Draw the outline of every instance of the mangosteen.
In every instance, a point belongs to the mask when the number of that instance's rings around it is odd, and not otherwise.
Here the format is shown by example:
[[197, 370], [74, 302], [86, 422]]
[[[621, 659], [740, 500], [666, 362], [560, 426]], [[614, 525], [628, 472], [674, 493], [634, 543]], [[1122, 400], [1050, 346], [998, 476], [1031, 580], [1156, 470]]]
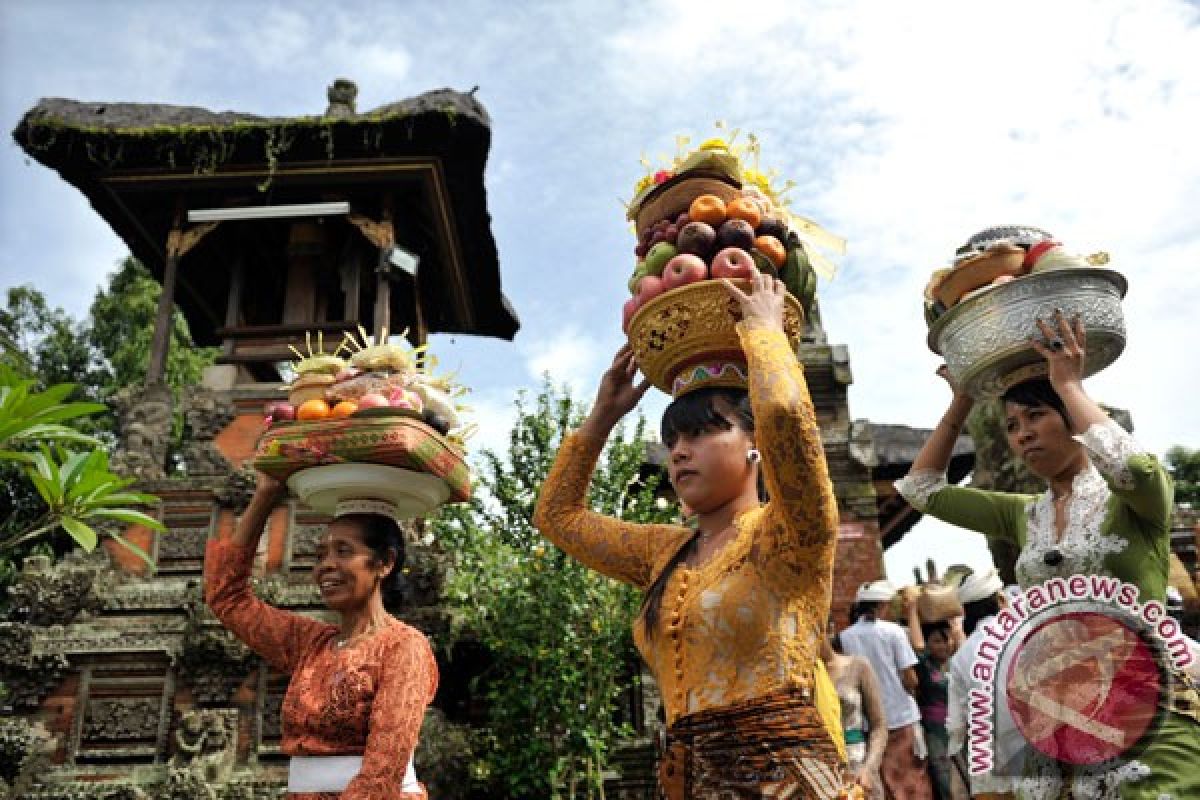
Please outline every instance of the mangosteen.
[[698, 221], [688, 223], [681, 228], [678, 235], [676, 246], [679, 252], [698, 256], [706, 260], [713, 250], [717, 237], [716, 230], [707, 223]]
[[776, 238], [781, 242], [785, 242], [787, 238], [788, 229], [786, 224], [779, 218], [766, 217], [761, 220], [756, 230], [756, 234], [760, 236], [768, 235]]
[[730, 247], [736, 247], [748, 252], [754, 247], [755, 230], [747, 221], [737, 218], [726, 220], [717, 231], [716, 244], [718, 250]]

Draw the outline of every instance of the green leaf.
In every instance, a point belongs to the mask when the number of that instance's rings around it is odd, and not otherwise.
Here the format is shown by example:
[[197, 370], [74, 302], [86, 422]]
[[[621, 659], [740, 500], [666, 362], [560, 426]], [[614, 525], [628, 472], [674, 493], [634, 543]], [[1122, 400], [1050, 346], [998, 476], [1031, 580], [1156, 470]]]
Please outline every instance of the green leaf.
[[157, 568], [155, 563], [143, 549], [129, 541], [120, 534], [113, 533], [108, 534], [111, 538], [136, 555], [149, 566], [151, 573], [157, 572]]
[[85, 523], [72, 517], [65, 516], [59, 521], [62, 526], [85, 551], [92, 552], [98, 543], [98, 535], [95, 530]]
[[144, 513], [129, 509], [113, 509], [105, 508], [89, 512], [87, 516], [115, 520], [146, 527], [158, 531], [167, 531], [165, 525], [160, 521]]

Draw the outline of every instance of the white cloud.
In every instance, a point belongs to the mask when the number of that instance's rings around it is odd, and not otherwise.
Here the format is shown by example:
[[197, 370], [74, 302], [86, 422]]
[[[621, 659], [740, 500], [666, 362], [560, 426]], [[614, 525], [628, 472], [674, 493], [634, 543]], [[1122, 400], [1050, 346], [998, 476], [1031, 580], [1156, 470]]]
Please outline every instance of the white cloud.
[[608, 367], [607, 354], [601, 348], [597, 339], [572, 327], [561, 330], [547, 340], [536, 340], [521, 348], [525, 363], [527, 375], [535, 381], [540, 381], [544, 373], [549, 373], [554, 384], [559, 385], [565, 384], [570, 388], [574, 397], [590, 401], [590, 394], [595, 389], [602, 371]]

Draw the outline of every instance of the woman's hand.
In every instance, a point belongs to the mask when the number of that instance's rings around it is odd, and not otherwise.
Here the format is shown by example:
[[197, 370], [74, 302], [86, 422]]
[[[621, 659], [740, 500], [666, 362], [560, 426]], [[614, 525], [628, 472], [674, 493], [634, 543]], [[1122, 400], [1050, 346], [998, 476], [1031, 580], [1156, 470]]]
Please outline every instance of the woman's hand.
[[264, 499], [274, 502], [283, 496], [286, 492], [286, 486], [284, 482], [260, 471], [256, 476], [256, 482], [255, 495]]
[[874, 775], [874, 771], [869, 765], [865, 764], [859, 767], [854, 773], [854, 782], [858, 785], [862, 787], [865, 795], [869, 797], [874, 789], [876, 779]]
[[636, 406], [651, 384], [645, 379], [635, 383], [637, 364], [630, 344], [626, 343], [617, 352], [609, 368], [602, 377], [594, 405], [581, 430], [586, 429], [589, 434], [605, 438], [618, 421]]
[[1067, 387], [1082, 384], [1086, 355], [1086, 336], [1080, 316], [1076, 314], [1069, 323], [1061, 310], [1055, 310], [1052, 327], [1039, 317], [1035, 322], [1045, 340], [1041, 340], [1036, 336], [1031, 337], [1031, 342], [1036, 351], [1046, 359], [1048, 366], [1048, 378], [1051, 384], [1060, 394]]
[[751, 280], [751, 293], [744, 292], [727, 279], [722, 279], [722, 283], [730, 295], [738, 304], [742, 318], [750, 327], [783, 331], [784, 311], [784, 299], [786, 295], [786, 287], [782, 281], [756, 270]]

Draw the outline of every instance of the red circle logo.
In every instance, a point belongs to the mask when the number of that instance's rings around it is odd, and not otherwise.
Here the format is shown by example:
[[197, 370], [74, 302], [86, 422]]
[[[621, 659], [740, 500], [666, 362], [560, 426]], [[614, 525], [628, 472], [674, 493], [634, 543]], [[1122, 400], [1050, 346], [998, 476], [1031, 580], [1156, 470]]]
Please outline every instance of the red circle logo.
[[1163, 680], [1153, 651], [1136, 631], [1107, 614], [1091, 611], [1066, 613], [1043, 622], [1024, 638], [1009, 666], [1006, 682], [1008, 703], [1014, 722], [1031, 746], [1056, 760], [1075, 765], [1095, 765], [1115, 758], [1136, 745], [1156, 717]]

